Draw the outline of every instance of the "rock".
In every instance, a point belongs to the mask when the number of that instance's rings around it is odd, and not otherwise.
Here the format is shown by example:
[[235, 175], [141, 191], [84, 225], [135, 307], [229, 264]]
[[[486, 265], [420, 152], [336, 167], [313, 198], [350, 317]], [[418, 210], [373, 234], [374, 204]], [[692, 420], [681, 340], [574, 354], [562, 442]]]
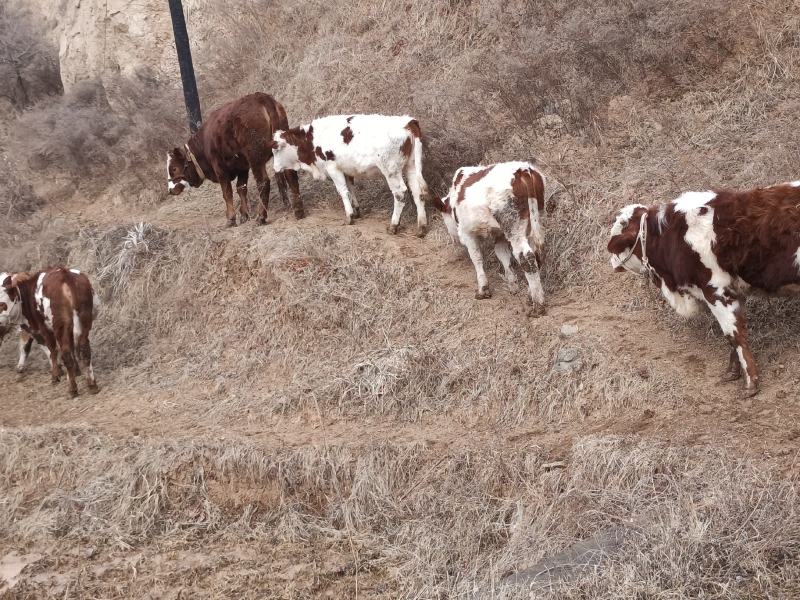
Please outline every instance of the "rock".
[[579, 370], [582, 366], [582, 362], [580, 358], [578, 349], [572, 348], [562, 348], [558, 353], [557, 359], [555, 364], [552, 369], [557, 372], [569, 372]]
[[578, 326], [571, 324], [563, 324], [560, 329], [560, 337], [565, 338], [570, 337], [574, 335], [578, 332]]

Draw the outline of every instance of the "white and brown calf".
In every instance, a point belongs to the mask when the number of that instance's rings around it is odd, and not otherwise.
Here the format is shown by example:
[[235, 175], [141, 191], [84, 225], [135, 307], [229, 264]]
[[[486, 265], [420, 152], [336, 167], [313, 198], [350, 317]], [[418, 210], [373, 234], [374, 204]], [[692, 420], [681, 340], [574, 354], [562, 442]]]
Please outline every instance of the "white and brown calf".
[[418, 235], [423, 236], [428, 229], [423, 196], [428, 190], [422, 174], [423, 151], [419, 124], [414, 118], [404, 116], [362, 115], [337, 115], [319, 118], [304, 126], [276, 132], [273, 137], [272, 152], [276, 172], [301, 169], [310, 173], [315, 179], [322, 180], [327, 176], [333, 181], [344, 205], [346, 224], [352, 224], [354, 218], [360, 216], [360, 207], [353, 188], [353, 179], [384, 177], [394, 197], [394, 208], [389, 231], [396, 234], [405, 202], [405, 193], [409, 187], [417, 209]]
[[448, 195], [441, 200], [433, 200], [443, 214], [443, 219], [452, 238], [461, 242], [467, 249], [476, 271], [478, 289], [475, 298], [484, 299], [492, 296], [483, 264], [483, 257], [479, 242], [481, 238], [493, 239], [495, 252], [503, 266], [506, 280], [510, 283], [517, 281], [512, 266], [512, 257], [523, 270], [528, 283], [531, 300], [539, 313], [544, 311], [544, 296], [540, 273], [544, 255], [544, 236], [541, 222], [544, 205], [544, 177], [533, 163], [520, 161], [459, 168], [456, 172]]
[[724, 379], [730, 381], [744, 376], [746, 395], [757, 393], [759, 382], [758, 366], [749, 347], [743, 297], [748, 294], [787, 295], [800, 293], [800, 181], [752, 190], [722, 190], [685, 193], [669, 203], [649, 207], [639, 204], [627, 205], [617, 214], [608, 245], [612, 267], [618, 271], [627, 270], [648, 276], [661, 290], [668, 303], [682, 316], [694, 315], [701, 303], [707, 306], [718, 322], [731, 347], [729, 366]]
[[4, 274], [0, 283], [2, 290], [0, 294], [0, 340], [10, 331], [20, 331], [20, 355], [17, 371], [23, 370], [34, 339], [45, 348], [51, 363], [51, 374], [54, 383], [59, 382], [62, 372], [58, 362], [59, 352], [67, 372], [70, 396], [78, 395], [76, 378], [82, 369], [90, 393], [96, 393], [98, 389], [93, 370], [89, 337], [99, 303], [87, 276], [76, 270], [57, 267], [46, 269], [38, 273], [20, 273]]

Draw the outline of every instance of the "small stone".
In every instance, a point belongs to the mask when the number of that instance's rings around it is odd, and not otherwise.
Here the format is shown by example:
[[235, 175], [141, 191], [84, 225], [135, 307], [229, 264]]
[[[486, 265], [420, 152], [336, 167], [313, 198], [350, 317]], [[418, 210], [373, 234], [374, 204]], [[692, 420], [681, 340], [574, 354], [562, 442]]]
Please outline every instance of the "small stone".
[[578, 370], [582, 367], [582, 362], [579, 357], [579, 351], [574, 348], [562, 348], [558, 353], [557, 359], [553, 369], [557, 372], [566, 372]]
[[574, 335], [578, 332], [578, 326], [571, 324], [563, 324], [560, 329], [560, 337], [565, 338], [570, 337]]
[[655, 415], [654, 411], [650, 409], [645, 409], [643, 412], [643, 417], [646, 419], [650, 419], [654, 417]]

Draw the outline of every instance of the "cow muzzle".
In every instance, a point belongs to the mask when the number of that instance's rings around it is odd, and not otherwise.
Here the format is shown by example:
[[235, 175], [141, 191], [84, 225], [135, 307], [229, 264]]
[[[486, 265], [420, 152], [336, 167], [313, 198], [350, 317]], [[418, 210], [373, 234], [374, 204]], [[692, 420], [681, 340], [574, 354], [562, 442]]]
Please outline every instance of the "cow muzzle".
[[168, 182], [169, 194], [176, 196], [181, 194], [188, 185], [188, 184], [185, 180], [181, 180], [177, 182], [171, 181]]

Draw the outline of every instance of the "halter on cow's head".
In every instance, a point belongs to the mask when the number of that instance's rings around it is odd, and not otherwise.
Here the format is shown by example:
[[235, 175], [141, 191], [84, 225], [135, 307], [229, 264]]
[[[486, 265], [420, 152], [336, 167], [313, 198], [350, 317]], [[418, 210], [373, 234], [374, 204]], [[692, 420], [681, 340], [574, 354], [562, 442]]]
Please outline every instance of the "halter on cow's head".
[[627, 270], [639, 274], [647, 274], [649, 270], [649, 264], [647, 258], [647, 224], [648, 212], [646, 206], [639, 204], [630, 204], [621, 209], [617, 214], [611, 230], [611, 237], [607, 247], [612, 256], [610, 260], [612, 268], [616, 271]]
[[187, 144], [182, 148], [175, 148], [167, 154], [168, 187], [170, 195], [179, 195], [187, 187], [199, 187], [205, 179], [205, 175], [189, 145]]

